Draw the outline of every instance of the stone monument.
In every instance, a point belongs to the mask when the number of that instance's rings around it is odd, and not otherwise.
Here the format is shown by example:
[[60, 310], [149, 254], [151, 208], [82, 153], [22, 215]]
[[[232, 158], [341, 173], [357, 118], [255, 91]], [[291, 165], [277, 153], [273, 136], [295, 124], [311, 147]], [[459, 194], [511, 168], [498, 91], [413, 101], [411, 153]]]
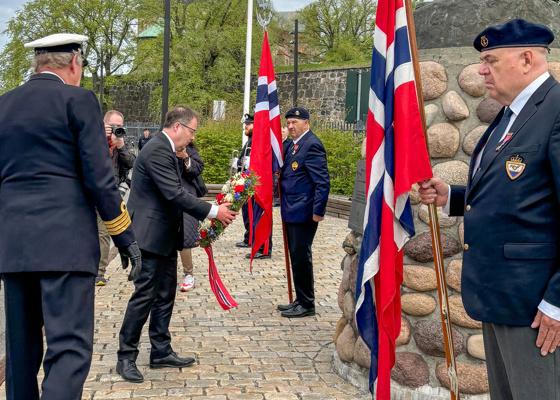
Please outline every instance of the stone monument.
[[[472, 46], [473, 39], [484, 27], [518, 17], [546, 24], [551, 27], [557, 38], [553, 44], [558, 47], [560, 40], [559, 6], [551, 0], [523, 0], [506, 4], [493, 0], [436, 0], [419, 6], [415, 12], [416, 29], [418, 37], [421, 75], [425, 105], [430, 153], [434, 175], [451, 184], [466, 184], [470, 157], [478, 141], [501, 107], [497, 102], [489, 98], [482, 77], [478, 74], [479, 54]], [[416, 184], [410, 194], [413, 207], [416, 236], [405, 245], [404, 275], [402, 289], [402, 319], [401, 334], [397, 340], [396, 363], [392, 371], [392, 399], [442, 400], [450, 398], [443, 337], [438, 301], [427, 207], [421, 205]], [[462, 218], [447, 217], [438, 210], [446, 273], [461, 400], [490, 400], [480, 322], [472, 319], [465, 312], [461, 296], [461, 281], [463, 234]], [[334, 334], [334, 368], [342, 376], [355, 385], [368, 390], [369, 351], [357, 332], [355, 320], [355, 291], [359, 256], [362, 237], [360, 232], [352, 229], [343, 244], [345, 255], [341, 263], [342, 281], [339, 288], [338, 301], [342, 314]], [[550, 73], [560, 81], [560, 50], [553, 48], [548, 58]]]

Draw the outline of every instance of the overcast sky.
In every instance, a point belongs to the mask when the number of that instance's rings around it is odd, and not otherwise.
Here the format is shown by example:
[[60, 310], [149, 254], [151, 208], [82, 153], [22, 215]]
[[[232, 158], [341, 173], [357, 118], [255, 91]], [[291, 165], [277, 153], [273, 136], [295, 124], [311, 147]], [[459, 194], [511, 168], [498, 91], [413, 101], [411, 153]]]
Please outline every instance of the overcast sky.
[[[0, 0], [0, 32], [3, 32], [6, 28], [7, 21], [13, 16], [14, 12], [24, 4], [28, 0]], [[272, 0], [276, 10], [281, 11], [294, 11], [303, 7], [314, 0]], [[5, 35], [0, 35], [0, 51], [4, 46], [7, 39]], [[255, 4], [258, 0], [253, 0]]]

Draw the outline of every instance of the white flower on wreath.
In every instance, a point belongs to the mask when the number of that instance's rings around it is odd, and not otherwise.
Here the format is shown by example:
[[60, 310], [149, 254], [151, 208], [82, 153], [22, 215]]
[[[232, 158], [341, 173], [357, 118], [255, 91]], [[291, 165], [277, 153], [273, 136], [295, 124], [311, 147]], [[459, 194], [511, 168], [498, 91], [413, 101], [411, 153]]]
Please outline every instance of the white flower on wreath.
[[227, 194], [229, 192], [230, 186], [228, 181], [227, 183], [223, 185], [221, 192], [223, 194]]
[[237, 179], [236, 185], [243, 185], [245, 184], [245, 180], [246, 179], [242, 178], [238, 180]]
[[225, 196], [224, 200], [229, 203], [232, 203], [234, 199], [234, 195], [230, 193]]
[[201, 229], [204, 230], [208, 230], [211, 226], [211, 221], [209, 219], [205, 219], [205, 220], [201, 222]]

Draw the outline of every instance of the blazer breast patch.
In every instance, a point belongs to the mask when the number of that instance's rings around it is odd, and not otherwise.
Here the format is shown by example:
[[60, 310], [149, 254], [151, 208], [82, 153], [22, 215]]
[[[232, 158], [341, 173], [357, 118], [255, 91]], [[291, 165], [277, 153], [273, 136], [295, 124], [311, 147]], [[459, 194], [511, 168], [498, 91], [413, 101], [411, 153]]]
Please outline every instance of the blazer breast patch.
[[297, 170], [297, 169], [299, 165], [297, 161], [294, 161], [291, 166], [293, 171]]
[[525, 163], [522, 163], [522, 158], [518, 155], [516, 156], [512, 156], [510, 160], [506, 162], [506, 171], [511, 180], [514, 180], [518, 178], [524, 172], [526, 165]]

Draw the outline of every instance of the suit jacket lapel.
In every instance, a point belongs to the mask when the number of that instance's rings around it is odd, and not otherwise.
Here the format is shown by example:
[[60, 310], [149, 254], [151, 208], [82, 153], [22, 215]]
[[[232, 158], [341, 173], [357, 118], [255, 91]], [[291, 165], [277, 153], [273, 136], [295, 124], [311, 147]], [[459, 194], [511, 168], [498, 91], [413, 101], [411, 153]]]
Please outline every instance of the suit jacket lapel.
[[[510, 140], [503, 144], [499, 151], [494, 151], [492, 148], [490, 154], [491, 158], [486, 169], [480, 171], [475, 175], [469, 188], [469, 191], [473, 191], [484, 175], [490, 168], [497, 156], [503, 152], [507, 147], [516, 137], [518, 133], [529, 120], [533, 116], [551, 88], [557, 83], [553, 77], [550, 77], [541, 85], [529, 99], [515, 120], [509, 131], [513, 133], [511, 140]], [[499, 121], [499, 117], [495, 119], [477, 146], [476, 150], [480, 151], [481, 147], [486, 141], [491, 132]], [[472, 159], [469, 177], [472, 176], [472, 169], [474, 166], [474, 158]], [[503, 115], [503, 108], [500, 113]]]

